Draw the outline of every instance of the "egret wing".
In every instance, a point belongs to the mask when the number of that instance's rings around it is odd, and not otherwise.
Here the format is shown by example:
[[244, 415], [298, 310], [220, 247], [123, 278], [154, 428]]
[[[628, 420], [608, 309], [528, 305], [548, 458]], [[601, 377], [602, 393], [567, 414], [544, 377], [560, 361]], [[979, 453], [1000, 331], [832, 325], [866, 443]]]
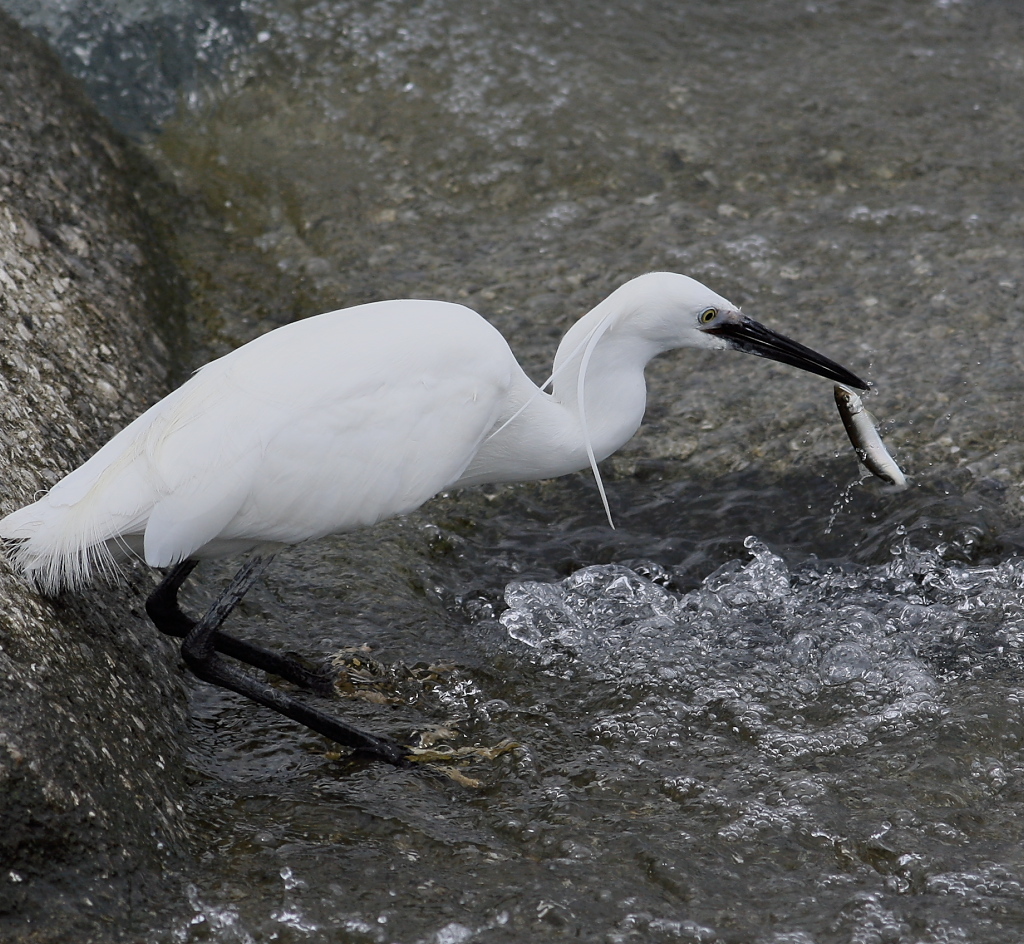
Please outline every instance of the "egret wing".
[[291, 543], [363, 525], [412, 509], [459, 478], [500, 411], [514, 358], [498, 332], [470, 309], [439, 302], [405, 301], [377, 303], [318, 316], [273, 331], [201, 369], [185, 384], [151, 408], [39, 500], [0, 521], [0, 536], [20, 540], [15, 555], [23, 569], [49, 590], [86, 581], [95, 567], [108, 568], [119, 545], [144, 550], [148, 563], [162, 567], [193, 555], [207, 556], [271, 541]]

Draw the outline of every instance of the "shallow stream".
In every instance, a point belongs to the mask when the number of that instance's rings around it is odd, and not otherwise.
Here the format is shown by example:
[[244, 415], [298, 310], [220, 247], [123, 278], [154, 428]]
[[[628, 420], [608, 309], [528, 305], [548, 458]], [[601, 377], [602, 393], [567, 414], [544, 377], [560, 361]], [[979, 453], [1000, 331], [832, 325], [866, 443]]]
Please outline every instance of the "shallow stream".
[[[656, 268], [697, 276], [756, 317], [864, 374], [877, 385], [868, 400], [912, 484], [906, 493], [861, 478], [824, 381], [741, 354], [675, 354], [652, 366], [648, 425], [605, 469], [618, 530], [610, 531], [589, 477], [444, 495], [409, 518], [285, 554], [243, 606], [235, 628], [313, 658], [347, 660], [338, 709], [363, 726], [402, 737], [429, 731], [452, 748], [500, 748], [455, 762], [467, 785], [437, 770], [406, 772], [338, 757], [324, 741], [235, 698], [196, 684], [192, 811], [200, 860], [188, 894], [138, 932], [155, 942], [636, 940], [786, 944], [1020, 941], [1024, 932], [1024, 533], [1021, 529], [1024, 287], [1024, 16], [1012, 0], [613, 2], [328, 2], [324, 0], [69, 0], [44, 7], [8, 0], [3, 4], [51, 39], [114, 121], [138, 138], [185, 199], [169, 209], [192, 294], [193, 364], [292, 318], [383, 297], [437, 297], [468, 303], [496, 323], [538, 380], [566, 326], [623, 280]], [[230, 572], [229, 564], [202, 568], [192, 601], [198, 607]]]

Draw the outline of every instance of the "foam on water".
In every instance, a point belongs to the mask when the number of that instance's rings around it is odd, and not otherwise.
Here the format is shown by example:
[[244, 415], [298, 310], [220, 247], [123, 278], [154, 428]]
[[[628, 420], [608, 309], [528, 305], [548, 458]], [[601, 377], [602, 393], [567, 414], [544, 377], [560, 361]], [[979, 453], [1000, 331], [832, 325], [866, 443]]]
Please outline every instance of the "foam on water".
[[[594, 738], [647, 774], [679, 812], [663, 821], [670, 832], [682, 821], [691, 825], [669, 841], [688, 843], [693, 855], [710, 848], [738, 863], [765, 857], [771, 873], [787, 855], [817, 864], [803, 874], [809, 894], [820, 903], [832, 897], [836, 911], [825, 940], [969, 940], [972, 928], [989, 927], [993, 940], [1007, 940], [1002, 922], [1024, 910], [1019, 858], [1013, 839], [1019, 800], [1022, 651], [1024, 562], [1013, 558], [983, 567], [949, 559], [951, 547], [918, 550], [904, 539], [881, 565], [833, 564], [814, 559], [790, 565], [755, 537], [744, 541], [752, 558], [727, 562], [685, 595], [668, 590], [669, 574], [654, 566], [587, 566], [559, 584], [511, 583], [500, 620], [518, 653], [563, 678]], [[654, 914], [632, 913], [622, 928], [642, 929], [654, 940], [673, 938]], [[909, 896], [928, 909], [927, 934], [915, 930], [899, 896]], [[797, 931], [759, 940], [818, 940]], [[962, 902], [971, 917], [945, 906], [943, 901]], [[588, 687], [604, 691], [589, 699]]]
[[944, 717], [946, 688], [982, 671], [1021, 669], [1024, 565], [1015, 559], [984, 568], [944, 560], [939, 550], [919, 551], [906, 544], [893, 548], [892, 560], [880, 566], [835, 565], [813, 560], [791, 568], [756, 538], [747, 538], [752, 560], [729, 562], [707, 577], [698, 589], [681, 596], [621, 565], [588, 566], [556, 585], [533, 582], [512, 583], [505, 594], [509, 609], [499, 618], [511, 637], [530, 646], [538, 660], [557, 671], [569, 664], [630, 694], [629, 708], [605, 714], [594, 723], [594, 732], [614, 743], [676, 744], [707, 733], [709, 719], [722, 718], [731, 732], [753, 742], [766, 757], [811, 758], [861, 746], [884, 733], [903, 734]]

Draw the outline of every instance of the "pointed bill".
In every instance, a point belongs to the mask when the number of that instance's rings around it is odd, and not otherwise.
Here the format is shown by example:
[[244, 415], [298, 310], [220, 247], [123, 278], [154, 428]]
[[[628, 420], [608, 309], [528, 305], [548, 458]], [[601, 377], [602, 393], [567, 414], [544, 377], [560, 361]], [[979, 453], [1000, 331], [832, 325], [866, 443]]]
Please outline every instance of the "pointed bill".
[[847, 369], [821, 354], [749, 318], [740, 316], [733, 320], [729, 320], [714, 324], [706, 329], [707, 333], [724, 338], [732, 349], [788, 364], [856, 389], [865, 390], [870, 386]]

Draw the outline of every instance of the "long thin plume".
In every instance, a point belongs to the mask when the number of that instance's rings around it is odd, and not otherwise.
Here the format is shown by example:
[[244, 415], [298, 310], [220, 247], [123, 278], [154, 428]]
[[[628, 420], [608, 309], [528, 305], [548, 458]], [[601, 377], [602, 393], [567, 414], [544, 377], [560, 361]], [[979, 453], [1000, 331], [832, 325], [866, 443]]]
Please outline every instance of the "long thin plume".
[[590, 360], [597, 343], [610, 326], [612, 320], [606, 315], [589, 335], [581, 362], [577, 382], [577, 401], [582, 433], [589, 461], [610, 527], [615, 531], [615, 527], [606, 493], [593, 449], [586, 417], [585, 398], [585, 379]]
[[597, 343], [611, 324], [613, 312], [609, 311], [594, 326], [562, 362], [521, 406], [499, 427], [487, 436], [488, 441], [499, 434], [524, 412], [537, 397], [541, 395], [568, 366], [582, 353], [580, 368], [577, 384], [577, 395], [582, 434], [589, 461], [610, 527], [615, 528], [607, 496], [599, 470], [587, 424], [584, 400], [586, 371], [592, 354]]

